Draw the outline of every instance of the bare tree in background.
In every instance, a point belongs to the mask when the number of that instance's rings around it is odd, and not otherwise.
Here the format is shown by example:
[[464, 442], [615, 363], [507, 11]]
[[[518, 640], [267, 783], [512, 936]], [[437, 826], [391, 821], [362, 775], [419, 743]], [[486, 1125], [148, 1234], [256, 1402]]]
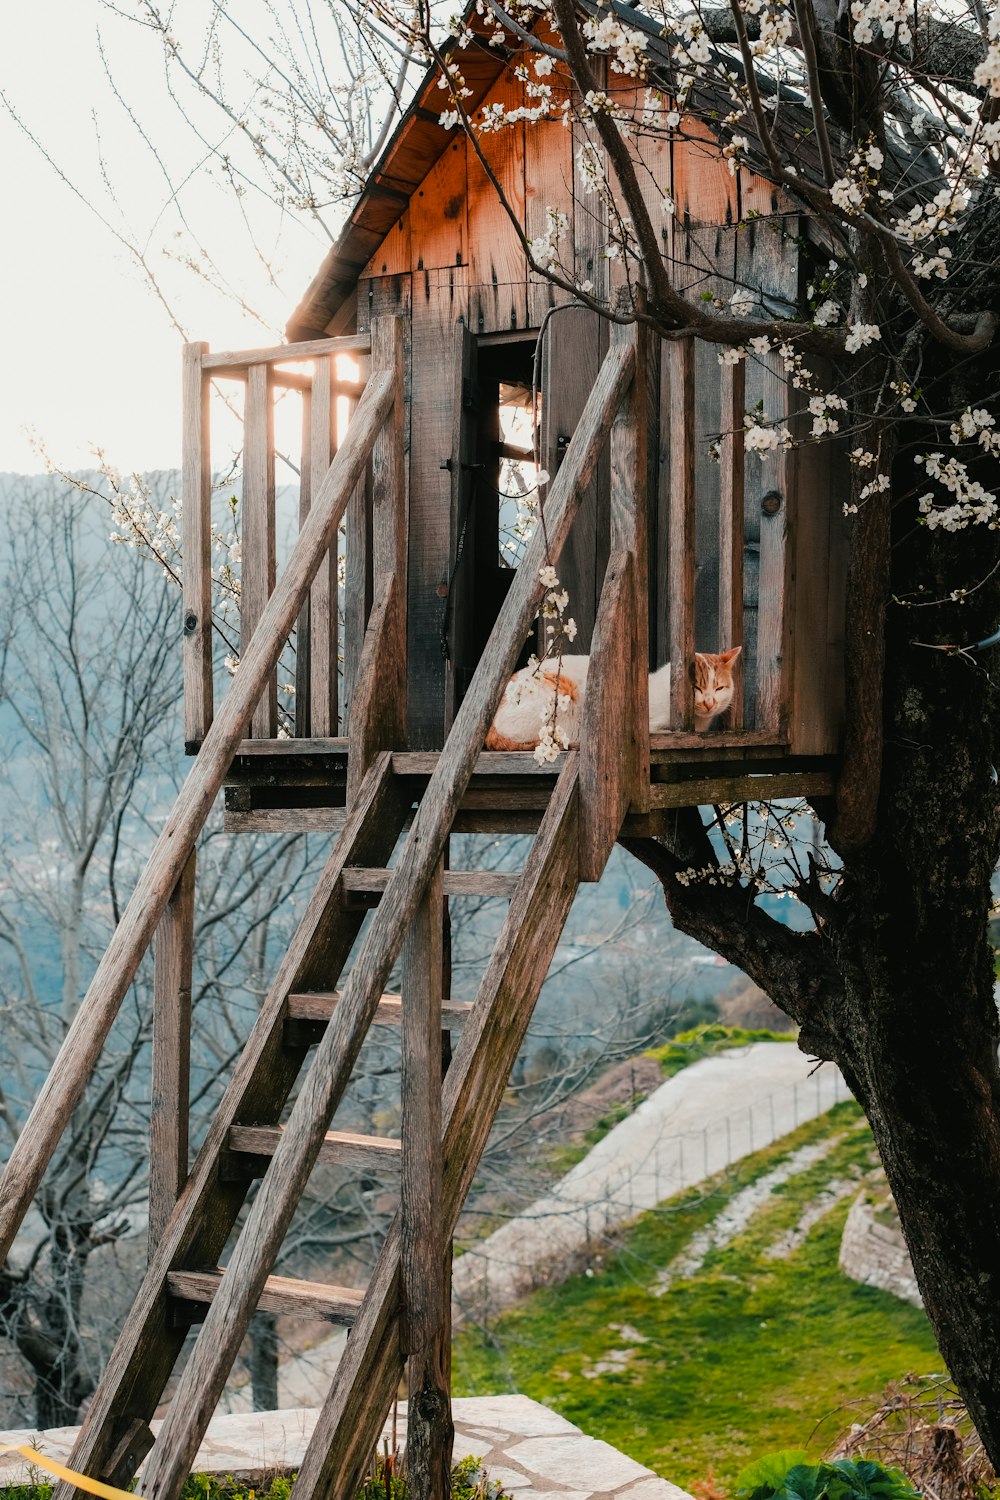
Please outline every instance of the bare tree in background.
[[[0, 1089], [0, 1130], [11, 1145], [73, 1017], [157, 824], [175, 794], [180, 680], [174, 594], [167, 580], [129, 549], [109, 547], [104, 512], [53, 478], [41, 494], [37, 480], [5, 498], [6, 539], [0, 588], [0, 729], [3, 743], [0, 903], [0, 1022], [6, 1066]], [[143, 1259], [148, 1157], [151, 984], [148, 974], [136, 980], [115, 1036], [65, 1137], [9, 1264], [0, 1275], [0, 1337], [31, 1369], [33, 1419], [42, 1428], [72, 1423], [96, 1379]], [[192, 1102], [195, 1133], [199, 1131], [251, 1023], [300, 886], [316, 866], [301, 840], [224, 839], [210, 832], [203, 843], [199, 894]], [[15, 1370], [10, 1383], [24, 1391], [24, 1378]]]

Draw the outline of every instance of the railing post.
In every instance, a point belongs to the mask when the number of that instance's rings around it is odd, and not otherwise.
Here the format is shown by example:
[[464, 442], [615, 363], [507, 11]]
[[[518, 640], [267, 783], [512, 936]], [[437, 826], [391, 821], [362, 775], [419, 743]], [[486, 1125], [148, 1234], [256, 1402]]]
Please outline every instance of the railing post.
[[184, 731], [186, 752], [195, 753], [208, 730], [213, 718], [211, 587], [211, 490], [209, 400], [209, 383], [201, 363], [210, 346], [205, 342], [185, 344], [183, 352], [182, 409], [183, 413], [182, 460]]
[[[274, 589], [276, 574], [275, 495], [272, 388], [268, 364], [254, 364], [248, 369], [244, 420], [242, 562], [240, 605], [240, 654], [242, 660]], [[274, 738], [277, 726], [277, 673], [271, 673], [252, 715], [251, 734], [252, 738]]]
[[193, 850], [165, 908], [154, 938], [154, 970], [149, 1188], [148, 1251], [151, 1258], [187, 1179], [189, 1143], [189, 1080], [195, 877], [196, 856]]
[[[338, 693], [338, 637], [339, 631], [338, 540], [335, 536], [311, 591], [309, 609], [309, 659], [306, 666], [310, 715], [308, 731], [313, 738], [336, 736], [339, 726]], [[317, 488], [329, 466], [336, 446], [335, 415], [336, 394], [333, 377], [333, 355], [317, 360], [313, 379], [309, 465], [312, 490]]]
[[673, 729], [694, 730], [694, 691], [690, 675], [695, 647], [695, 343], [691, 336], [672, 341], [668, 348], [670, 432], [669, 566], [669, 628], [671, 675], [671, 725]]
[[[743, 586], [745, 453], [744, 441], [745, 403], [745, 362], [741, 359], [738, 363], [721, 365], [720, 519], [719, 650], [742, 646], [744, 634], [744, 590]], [[731, 729], [742, 728], [744, 720], [744, 667], [742, 653], [733, 667], [734, 694], [729, 714]]]
[[[638, 322], [631, 325], [612, 325], [611, 345], [628, 340], [635, 347], [635, 375], [613, 424], [610, 439], [611, 484], [610, 551], [626, 550], [632, 558], [632, 587], [631, 618], [626, 621], [626, 631], [632, 643], [628, 733], [632, 741], [632, 782], [629, 798], [644, 811], [649, 781], [649, 659], [647, 447], [648, 439], [648, 336], [645, 324]], [[644, 309], [644, 297], [637, 305], [638, 312]]]
[[614, 325], [611, 347], [628, 341], [635, 350], [634, 376], [612, 422], [610, 441], [610, 554], [595, 625], [581, 732], [580, 757], [581, 818], [580, 829], [580, 877], [590, 882], [600, 879], [630, 805], [644, 811], [648, 801], [649, 771], [647, 524], [647, 338], [643, 324]]
[[398, 748], [405, 744], [407, 673], [406, 630], [406, 570], [407, 564], [406, 485], [404, 443], [404, 355], [401, 322], [390, 318], [374, 320], [372, 328], [372, 373], [385, 369], [393, 371], [395, 401], [373, 449], [373, 503], [372, 548], [374, 591], [372, 610], [364, 640], [350, 712], [349, 729], [348, 802], [354, 795], [378, 750]]

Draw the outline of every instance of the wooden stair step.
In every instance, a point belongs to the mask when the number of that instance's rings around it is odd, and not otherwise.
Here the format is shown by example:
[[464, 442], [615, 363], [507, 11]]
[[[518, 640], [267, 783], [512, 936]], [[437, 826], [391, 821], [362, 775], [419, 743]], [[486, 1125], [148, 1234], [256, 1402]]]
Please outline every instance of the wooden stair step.
[[258, 756], [289, 757], [319, 755], [347, 755], [350, 741], [347, 737], [259, 738], [241, 740], [235, 753], [239, 757]]
[[[398, 1139], [365, 1135], [351, 1132], [328, 1132], [321, 1147], [318, 1161], [363, 1170], [399, 1170], [401, 1144]], [[228, 1142], [229, 1151], [261, 1157], [272, 1157], [277, 1149], [283, 1133], [283, 1127], [244, 1126], [236, 1125], [230, 1128]]]
[[[257, 1305], [259, 1310], [282, 1314], [290, 1314], [303, 1318], [316, 1318], [340, 1324], [352, 1324], [358, 1314], [365, 1294], [362, 1290], [271, 1275], [267, 1279]], [[179, 1301], [202, 1305], [210, 1305], [224, 1283], [224, 1271], [213, 1271], [170, 1271], [167, 1275], [167, 1287], [170, 1295]]]
[[[290, 993], [287, 1000], [287, 1015], [290, 1020], [317, 1022], [328, 1022], [340, 997], [341, 990]], [[473, 1002], [443, 999], [441, 1003], [442, 1030], [459, 1030], [472, 1011]], [[372, 1024], [377, 1025], [400, 1025], [402, 1018], [402, 997], [398, 994], [382, 994]]]
[[[520, 879], [520, 872], [448, 870], [443, 874], [443, 892], [445, 896], [466, 896], [473, 895], [511, 899]], [[349, 866], [344, 869], [340, 879], [343, 891], [365, 894], [380, 894], [385, 890], [394, 872], [390, 869]]]
[[[561, 752], [554, 761], [540, 765], [535, 759], [533, 751], [483, 751], [479, 754], [472, 771], [472, 777], [487, 775], [491, 776], [545, 778], [554, 784], [568, 757]], [[430, 777], [434, 773], [441, 758], [442, 751], [393, 751], [392, 756], [392, 769], [395, 774]]]

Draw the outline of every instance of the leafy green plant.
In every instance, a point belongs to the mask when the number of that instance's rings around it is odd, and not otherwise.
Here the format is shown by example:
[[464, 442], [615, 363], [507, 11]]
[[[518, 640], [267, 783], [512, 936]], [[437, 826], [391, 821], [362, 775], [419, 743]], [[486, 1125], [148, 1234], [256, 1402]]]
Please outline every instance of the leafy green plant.
[[812, 1463], [803, 1450], [786, 1450], [758, 1459], [737, 1476], [735, 1491], [737, 1500], [919, 1500], [919, 1492], [899, 1469], [887, 1467], [874, 1460], [845, 1458]]
[[[230, 1476], [223, 1478], [196, 1473], [189, 1478], [182, 1493], [181, 1500], [289, 1500], [295, 1475], [276, 1475], [267, 1486], [254, 1487], [238, 1482]], [[407, 1500], [409, 1489], [400, 1467], [398, 1456], [387, 1454], [378, 1456], [357, 1494], [357, 1500]], [[510, 1500], [498, 1482], [490, 1480], [475, 1457], [466, 1457], [455, 1463], [452, 1472], [452, 1500]], [[0, 1500], [51, 1500], [52, 1486], [47, 1483], [14, 1486], [0, 1489]]]

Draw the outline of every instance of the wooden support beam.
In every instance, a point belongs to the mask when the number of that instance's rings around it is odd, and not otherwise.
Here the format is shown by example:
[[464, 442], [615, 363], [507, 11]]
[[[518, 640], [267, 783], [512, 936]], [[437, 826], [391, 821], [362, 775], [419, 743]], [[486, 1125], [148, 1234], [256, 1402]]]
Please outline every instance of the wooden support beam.
[[[765, 728], [788, 729], [788, 695], [792, 681], [790, 653], [793, 640], [791, 629], [793, 607], [794, 499], [791, 490], [793, 468], [788, 451], [779, 446], [765, 461], [767, 486], [760, 498], [760, 564], [758, 595], [757, 687], [757, 726]], [[770, 371], [768, 413], [774, 412], [774, 420], [787, 420], [789, 384], [774, 355], [766, 356], [764, 362]]]
[[[645, 325], [638, 322], [630, 326], [611, 325], [612, 344], [628, 340], [635, 348], [636, 361], [633, 381], [616, 414], [610, 434], [610, 552], [626, 551], [631, 558], [632, 608], [626, 627], [632, 644], [627, 674], [629, 699], [623, 733], [633, 744], [627, 752], [633, 802], [642, 804], [649, 781], [649, 729], [648, 696], [649, 646], [648, 571], [649, 520], [648, 515], [648, 417], [649, 338]], [[637, 288], [634, 295], [640, 308], [645, 306], [644, 293]]]
[[[273, 424], [273, 398], [266, 364], [251, 365], [248, 375], [244, 419], [242, 522], [242, 570], [240, 600], [240, 652], [242, 657], [260, 622], [276, 581], [275, 492]], [[267, 738], [275, 737], [277, 724], [277, 676], [273, 672], [268, 678], [251, 720], [251, 736]]]
[[374, 583], [374, 598], [355, 685], [349, 726], [348, 803], [360, 784], [374, 755], [382, 749], [399, 749], [405, 744], [407, 719], [406, 532], [404, 436], [404, 368], [402, 327], [397, 321], [377, 320], [372, 329], [372, 367], [392, 370], [396, 393], [393, 409], [373, 448], [372, 560]]
[[[721, 365], [720, 513], [719, 646], [723, 650], [742, 645], [744, 634], [743, 612], [744, 492], [745, 466], [744, 430], [745, 416], [745, 362], [741, 360], [736, 364]], [[733, 673], [734, 693], [727, 719], [732, 730], [740, 730], [744, 721], [744, 663], [741, 655], [735, 664]]]
[[450, 1341], [449, 1280], [445, 1273], [445, 1239], [441, 1223], [442, 1148], [442, 1014], [444, 898], [440, 859], [417, 909], [403, 948], [402, 1058], [401, 1063], [402, 1137], [401, 1204], [400, 1208], [402, 1311], [401, 1345], [408, 1357], [407, 1479], [415, 1500], [445, 1500], [450, 1491], [449, 1479], [454, 1431], [450, 1407], [449, 1354]]
[[595, 624], [580, 740], [581, 831], [580, 836], [581, 880], [599, 881], [630, 805], [644, 806], [649, 786], [648, 633], [647, 567], [648, 529], [646, 498], [647, 464], [647, 346], [644, 328], [639, 323], [612, 328], [613, 345], [628, 341], [635, 350], [635, 375], [611, 428], [610, 553]]
[[670, 489], [669, 512], [669, 626], [671, 673], [671, 724], [674, 729], [694, 730], [694, 699], [691, 675], [695, 645], [695, 467], [695, 343], [691, 337], [673, 341], [668, 347], [670, 402]]
[[731, 775], [654, 784], [651, 789], [651, 808], [698, 806], [803, 798], [808, 799], [831, 795], [836, 787], [833, 771], [817, 771], [735, 776]]
[[[341, 727], [349, 732], [351, 711], [369, 617], [373, 604], [371, 463], [352, 494], [347, 512], [345, 529], [344, 588], [342, 660]], [[349, 422], [353, 420], [353, 402], [348, 401]]]
[[200, 342], [184, 345], [182, 404], [183, 419], [182, 461], [184, 730], [185, 746], [192, 752], [202, 742], [213, 719], [211, 560], [211, 481], [209, 383], [202, 373], [202, 364], [209, 345]]
[[[595, 626], [581, 728], [580, 771], [580, 879], [599, 881], [632, 800], [640, 797], [638, 730], [630, 698], [634, 680], [634, 646], [631, 631], [637, 613], [631, 553], [619, 549], [609, 560]], [[648, 709], [643, 705], [646, 721], [642, 738], [646, 748], [646, 775], [642, 801], [648, 784]], [[643, 677], [648, 680], [643, 657]]]
[[395, 397], [390, 373], [382, 372], [370, 380], [347, 438], [329, 470], [248, 649], [133, 892], [0, 1179], [0, 1264], [4, 1260], [65, 1128], [86, 1087], [118, 1010], [215, 800], [237, 748], [245, 736], [251, 713], [277, 660], [364, 467], [375, 438]]
[[[308, 674], [309, 690], [309, 738], [337, 736], [339, 727], [338, 683], [339, 677], [339, 622], [338, 539], [335, 535], [310, 592], [309, 615], [310, 620]], [[336, 399], [332, 357], [318, 362], [314, 376], [309, 462], [312, 485], [318, 484], [328, 468], [336, 447]]]
[[151, 1086], [148, 1252], [151, 1256], [187, 1180], [189, 1160], [189, 1100], [192, 964], [196, 856], [193, 850], [158, 925], [154, 941], [154, 972]]

